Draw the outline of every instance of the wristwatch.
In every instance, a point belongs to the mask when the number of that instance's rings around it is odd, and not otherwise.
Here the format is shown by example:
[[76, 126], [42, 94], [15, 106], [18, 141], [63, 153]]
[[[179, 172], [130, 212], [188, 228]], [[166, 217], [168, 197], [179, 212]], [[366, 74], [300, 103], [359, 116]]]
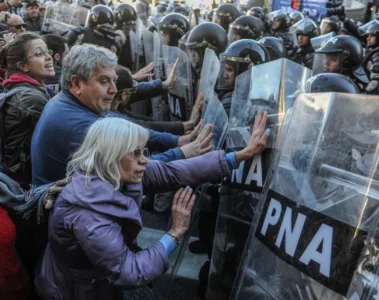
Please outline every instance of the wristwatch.
[[165, 233], [167, 234], [174, 238], [177, 245], [181, 244], [180, 243], [180, 240], [175, 234], [168, 232]]

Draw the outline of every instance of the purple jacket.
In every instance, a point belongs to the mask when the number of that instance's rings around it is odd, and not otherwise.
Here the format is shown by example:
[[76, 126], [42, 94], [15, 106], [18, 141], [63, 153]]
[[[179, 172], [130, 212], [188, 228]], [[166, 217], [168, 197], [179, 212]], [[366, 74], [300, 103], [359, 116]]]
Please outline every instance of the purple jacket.
[[218, 180], [231, 174], [223, 151], [214, 151], [199, 157], [167, 163], [152, 160], [148, 162], [142, 184], [129, 184], [123, 189], [123, 193], [114, 190], [112, 185], [96, 177], [86, 178], [82, 173], [75, 173], [70, 184], [66, 186], [56, 201], [49, 218], [49, 244], [46, 248], [42, 262], [37, 270], [36, 283], [37, 291], [43, 299], [84, 300], [98, 300], [122, 299], [122, 289], [141, 285], [151, 282], [164, 273], [168, 267], [168, 256], [160, 243], [155, 243], [145, 250], [136, 253], [132, 251], [137, 236], [142, 228], [140, 210], [144, 188], [150, 193], [171, 191], [187, 185], [195, 186], [202, 183]]

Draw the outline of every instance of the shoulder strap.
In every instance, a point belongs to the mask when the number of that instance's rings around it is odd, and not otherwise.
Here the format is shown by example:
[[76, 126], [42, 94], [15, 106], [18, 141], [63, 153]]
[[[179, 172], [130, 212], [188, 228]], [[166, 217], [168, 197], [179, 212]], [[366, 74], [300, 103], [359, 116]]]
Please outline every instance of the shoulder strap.
[[0, 93], [0, 108], [2, 107], [6, 99], [13, 96], [14, 95], [20, 92], [22, 92], [30, 89], [29, 87], [22, 86], [9, 90], [11, 91]]

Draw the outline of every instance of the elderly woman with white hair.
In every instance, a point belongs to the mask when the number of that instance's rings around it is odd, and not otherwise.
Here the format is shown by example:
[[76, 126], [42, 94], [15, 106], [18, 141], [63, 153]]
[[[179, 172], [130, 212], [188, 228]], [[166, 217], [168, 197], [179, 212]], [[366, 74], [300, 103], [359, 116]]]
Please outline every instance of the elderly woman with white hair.
[[[72, 181], [65, 187], [55, 203], [49, 218], [49, 243], [45, 251], [36, 281], [38, 293], [44, 299], [68, 299], [93, 300], [122, 299], [122, 289], [147, 284], [162, 275], [168, 269], [168, 257], [173, 251], [188, 228], [190, 220], [191, 210], [195, 200], [192, 189], [188, 187], [220, 179], [230, 175], [231, 169], [237, 168], [240, 161], [248, 159], [262, 151], [268, 138], [268, 133], [265, 129], [267, 116], [262, 110], [256, 121], [250, 144], [243, 150], [228, 154], [223, 151], [214, 151], [199, 157], [167, 163], [147, 159], [147, 154], [144, 148], [148, 139], [148, 131], [140, 126], [119, 118], [107, 118], [96, 121], [89, 129], [83, 143], [73, 156], [68, 165], [68, 176], [72, 176]], [[178, 190], [173, 199], [172, 213], [173, 223], [172, 227], [161, 239], [143, 251], [136, 251], [136, 239], [142, 227], [140, 211], [143, 190], [153, 193]]]

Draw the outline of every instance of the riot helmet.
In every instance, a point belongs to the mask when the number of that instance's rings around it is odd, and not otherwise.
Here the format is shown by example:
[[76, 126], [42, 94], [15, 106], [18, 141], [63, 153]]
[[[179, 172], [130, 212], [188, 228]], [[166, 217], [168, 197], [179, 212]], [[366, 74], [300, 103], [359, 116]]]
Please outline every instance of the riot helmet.
[[90, 10], [88, 18], [88, 26], [91, 28], [95, 28], [99, 26], [100, 25], [104, 25], [109, 24], [107, 25], [113, 26], [115, 19], [114, 15], [111, 9], [108, 7], [104, 5], [96, 5]]
[[236, 19], [229, 27], [228, 38], [229, 43], [233, 43], [235, 41], [242, 39], [252, 39], [257, 40], [261, 37], [263, 30], [264, 25], [260, 19], [252, 16], [241, 16]]
[[335, 36], [327, 41], [316, 51], [313, 68], [313, 74], [326, 73], [331, 73], [350, 74], [361, 65], [363, 58], [363, 49], [359, 40], [354, 37], [345, 35]]
[[338, 32], [339, 22], [338, 18], [335, 16], [330, 16], [330, 17], [322, 19], [320, 26], [320, 34], [322, 35], [327, 34], [333, 32], [337, 33]]
[[206, 13], [205, 20], [208, 22], [212, 22], [213, 20], [213, 18], [215, 10], [213, 9], [211, 10]]
[[223, 52], [226, 48], [228, 43], [227, 39], [227, 35], [225, 31], [219, 24], [206, 22], [198, 25], [193, 29], [189, 35], [186, 43], [186, 47], [192, 60], [193, 66], [197, 71], [201, 70], [206, 48], [214, 50], [217, 55]]
[[379, 44], [379, 22], [376, 18], [370, 22], [366, 24], [359, 27], [358, 31], [360, 35], [366, 38], [367, 43], [367, 47], [370, 49], [377, 47]]
[[334, 73], [322, 73], [308, 79], [306, 83], [305, 89], [304, 93], [324, 93], [328, 92], [347, 93], [358, 94], [361, 92], [357, 86], [350, 78], [340, 74]]
[[277, 59], [284, 58], [287, 56], [287, 52], [282, 40], [279, 39], [274, 37], [265, 37], [261, 39], [257, 42], [259, 43], [265, 47], [268, 52], [270, 57], [270, 61], [276, 60]]
[[167, 5], [160, 4], [156, 6], [155, 10], [155, 14], [165, 14], [167, 9]]
[[226, 32], [228, 31], [229, 27], [229, 25], [241, 15], [239, 11], [234, 5], [230, 4], [221, 4], [215, 11], [213, 17], [213, 22], [223, 27]]
[[298, 41], [299, 45], [301, 48], [305, 48], [311, 45], [311, 43], [310, 39], [316, 37], [318, 34], [318, 29], [316, 24], [310, 19], [302, 19], [291, 27], [290, 31], [295, 33], [297, 36]]
[[286, 14], [283, 12], [279, 10], [278, 10], [270, 13], [268, 16], [269, 21], [271, 30], [275, 32], [287, 30], [289, 26], [289, 20]]
[[304, 19], [304, 15], [299, 11], [294, 11], [289, 14], [290, 24], [291, 26], [298, 22], [299, 22], [299, 21]]
[[220, 60], [221, 66], [219, 76], [217, 89], [222, 90], [229, 90], [234, 89], [235, 79], [237, 76], [244, 72], [251, 67], [255, 65], [261, 64], [269, 61], [269, 55], [266, 49], [260, 44], [256, 41], [249, 39], [243, 39], [235, 42], [230, 45], [220, 56]]
[[184, 16], [188, 17], [190, 12], [186, 7], [180, 6], [178, 6], [174, 8], [172, 12], [175, 13], [182, 14]]
[[253, 7], [248, 11], [248, 15], [256, 17], [261, 19], [263, 23], [265, 20], [265, 12], [263, 8], [259, 7]]
[[183, 35], [180, 39], [178, 43], [178, 47], [183, 51], [185, 52], [187, 51], [186, 44], [188, 37], [191, 31], [189, 31]]
[[189, 31], [189, 24], [186, 18], [182, 14], [176, 13], [170, 13], [161, 19], [159, 23], [159, 29], [167, 43], [167, 45], [177, 47], [180, 39], [185, 33]]
[[133, 6], [125, 3], [124, 3], [117, 5], [114, 10], [115, 17], [116, 23], [117, 28], [121, 28], [124, 25], [130, 25], [132, 26], [136, 24], [137, 18], [137, 13]]

